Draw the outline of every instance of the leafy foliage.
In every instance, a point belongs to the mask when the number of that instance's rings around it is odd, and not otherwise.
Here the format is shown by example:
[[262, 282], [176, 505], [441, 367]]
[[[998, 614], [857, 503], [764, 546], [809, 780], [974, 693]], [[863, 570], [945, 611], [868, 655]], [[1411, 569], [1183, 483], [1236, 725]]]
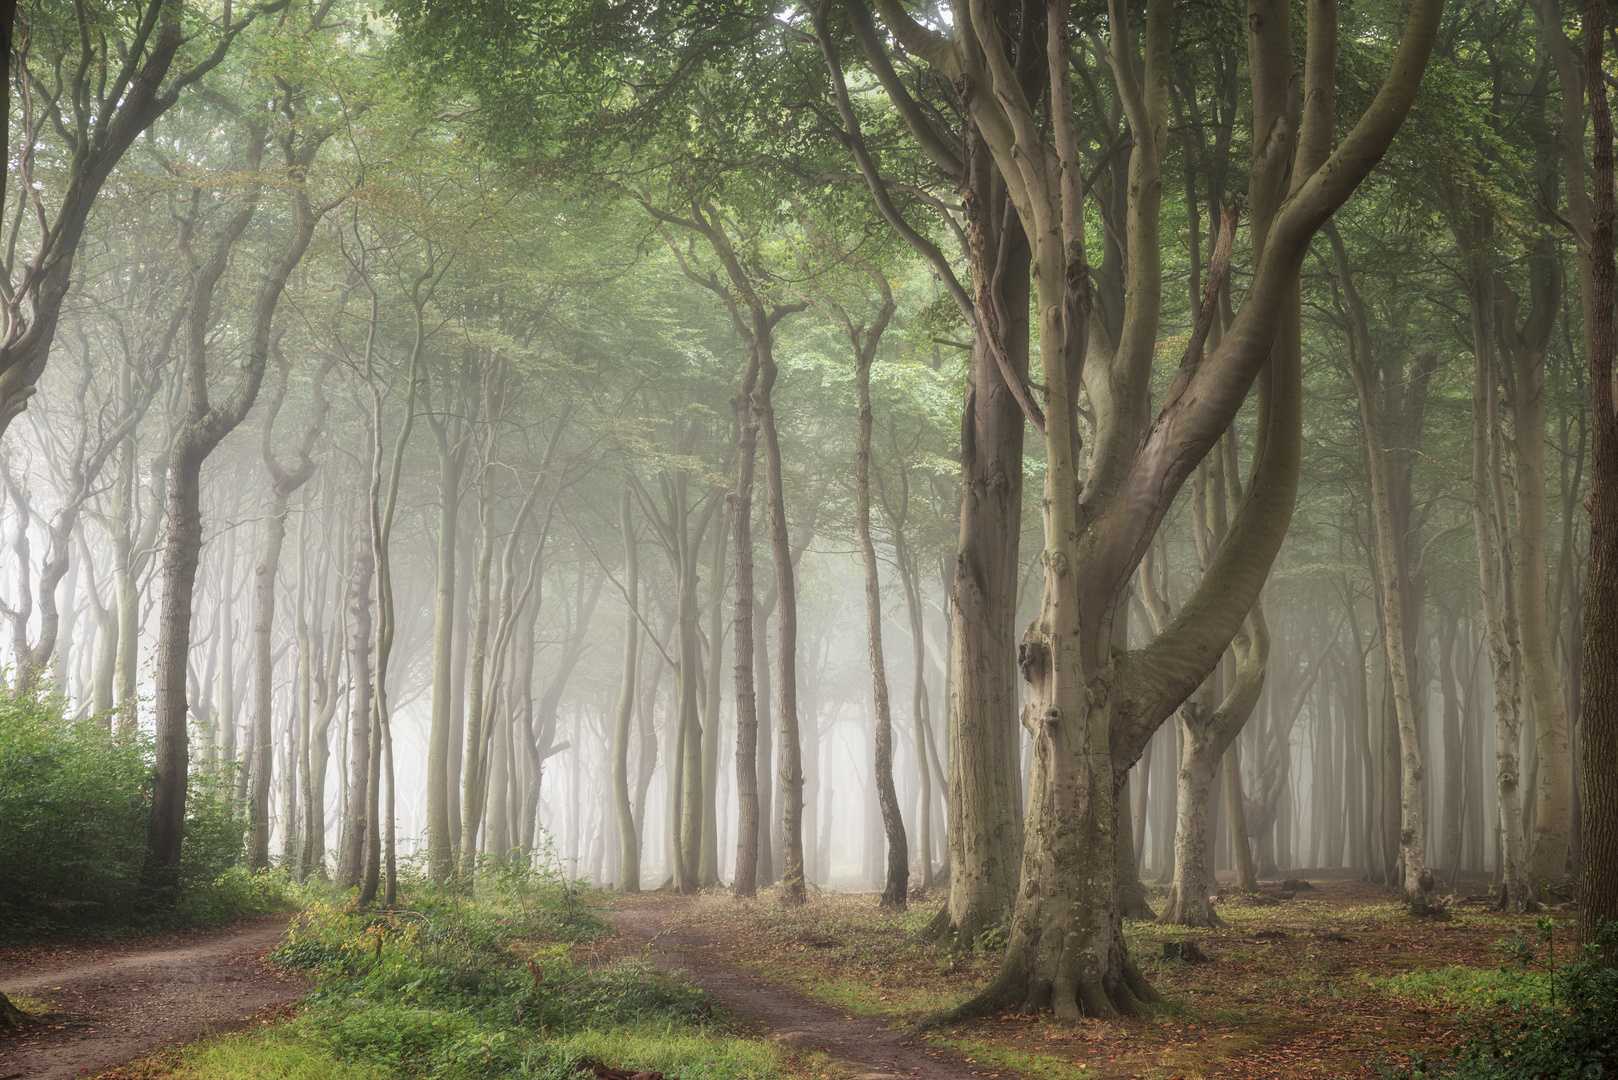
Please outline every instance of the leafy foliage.
[[66, 931], [105, 932], [220, 923], [285, 907], [285, 887], [266, 875], [252, 875], [238, 865], [246, 825], [231, 804], [232, 775], [224, 772], [196, 777], [187, 809], [187, 838], [182, 857], [179, 894], [171, 905], [153, 906], [144, 897], [141, 883], [150, 800], [152, 746], [147, 736], [115, 737], [94, 720], [68, 718], [59, 699], [0, 693], [0, 843], [0, 940], [17, 940]]
[[1455, 1080], [1598, 1080], [1618, 1074], [1618, 970], [1596, 963], [1597, 952], [1618, 943], [1618, 924], [1608, 923], [1599, 939], [1571, 961], [1555, 963], [1553, 951], [1555, 928], [1553, 920], [1541, 919], [1533, 936], [1519, 934], [1504, 946], [1513, 963], [1504, 970], [1514, 977], [1492, 1007], [1474, 1015], [1468, 1040], [1448, 1062], [1419, 1061], [1409, 1070], [1383, 1072], [1388, 1077], [1432, 1076]]
[[489, 868], [479, 879], [476, 899], [418, 882], [410, 909], [376, 912], [320, 901], [305, 912], [277, 956], [285, 965], [315, 969], [317, 986], [296, 1030], [339, 1061], [377, 1064], [396, 1074], [449, 1078], [519, 1075], [569, 1075], [579, 1054], [555, 1040], [580, 1033], [642, 1027], [699, 1029], [713, 1017], [709, 999], [692, 985], [659, 971], [645, 958], [631, 958], [597, 969], [574, 963], [568, 948], [610, 932], [595, 908], [597, 894], [550, 869]]
[[95, 723], [65, 721], [59, 703], [9, 695], [0, 696], [0, 822], [0, 868], [0, 938], [19, 938], [58, 926], [92, 924], [122, 918], [137, 897], [144, 846], [150, 747], [142, 740], [116, 740]]

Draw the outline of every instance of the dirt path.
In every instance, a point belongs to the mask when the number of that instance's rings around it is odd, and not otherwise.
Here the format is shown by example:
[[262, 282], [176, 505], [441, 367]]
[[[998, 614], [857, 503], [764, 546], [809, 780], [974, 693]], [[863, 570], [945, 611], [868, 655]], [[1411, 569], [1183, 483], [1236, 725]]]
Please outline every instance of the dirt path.
[[[686, 971], [693, 981], [722, 1002], [733, 1015], [760, 1023], [768, 1036], [798, 1048], [828, 1053], [862, 1080], [970, 1080], [981, 1075], [955, 1055], [904, 1041], [902, 1030], [884, 1030], [875, 1019], [848, 1016], [840, 1010], [770, 984], [711, 959], [708, 938], [681, 918], [690, 902], [681, 897], [634, 903], [608, 916], [624, 934], [646, 942], [661, 933], [653, 958], [661, 968]], [[1011, 1074], [996, 1068], [994, 1074], [1009, 1078]]]
[[265, 958], [281, 939], [288, 921], [284, 915], [245, 921], [223, 929], [177, 936], [157, 942], [41, 950], [12, 950], [0, 955], [0, 990], [48, 1002], [57, 1013], [48, 1023], [16, 1034], [0, 1034], [0, 1080], [55, 1080], [90, 1075], [173, 1041], [185, 1041], [263, 1021], [275, 1008], [302, 997], [304, 986], [298, 978], [268, 965]]

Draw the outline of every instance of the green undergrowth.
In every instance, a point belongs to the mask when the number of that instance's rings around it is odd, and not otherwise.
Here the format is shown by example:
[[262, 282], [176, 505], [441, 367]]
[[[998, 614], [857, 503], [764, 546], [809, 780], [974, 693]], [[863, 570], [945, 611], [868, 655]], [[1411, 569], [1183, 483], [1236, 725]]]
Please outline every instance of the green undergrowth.
[[552, 871], [504, 872], [482, 874], [471, 896], [414, 881], [395, 910], [361, 910], [345, 900], [315, 900], [299, 915], [275, 960], [308, 975], [312, 990], [291, 1021], [186, 1049], [169, 1074], [187, 1080], [294, 1080], [330, 1076], [348, 1080], [406, 1077], [427, 1080], [493, 1080], [497, 1078], [571, 1079], [584, 1057], [634, 1072], [657, 1071], [680, 1080], [775, 1080], [792, 1070], [788, 1055], [776, 1044], [747, 1037], [717, 1014], [713, 1000], [684, 979], [661, 971], [642, 953], [594, 967], [574, 959], [575, 948], [612, 934], [599, 894]]
[[1450, 966], [1384, 976], [1364, 975], [1366, 985], [1385, 994], [1430, 1003], [1439, 1003], [1461, 1009], [1477, 1009], [1510, 1002], [1520, 1007], [1546, 1004], [1548, 997], [1548, 987], [1545, 981], [1524, 978], [1516, 972], [1459, 966]]
[[1434, 1077], [1449, 1080], [1607, 1080], [1618, 1075], [1618, 969], [1598, 964], [1597, 955], [1618, 953], [1618, 921], [1605, 924], [1596, 942], [1582, 948], [1564, 943], [1558, 956], [1558, 937], [1571, 937], [1568, 926], [1543, 917], [1532, 932], [1521, 932], [1502, 946], [1507, 958], [1497, 985], [1470, 990], [1470, 999], [1480, 1002], [1465, 1018], [1463, 1036], [1446, 1056], [1418, 1057], [1412, 1066], [1382, 1070], [1388, 1080]]
[[1008, 1046], [1002, 1043], [968, 1037], [943, 1036], [928, 1039], [929, 1045], [946, 1047], [958, 1054], [978, 1074], [993, 1078], [1003, 1071], [1007, 1076], [1025, 1078], [1029, 1080], [1081, 1080], [1093, 1074], [1083, 1066], [1060, 1054]]
[[901, 912], [881, 907], [875, 894], [816, 893], [800, 906], [785, 905], [764, 894], [756, 903], [739, 904], [727, 898], [704, 899], [694, 913], [713, 940], [745, 943], [731, 948], [726, 961], [792, 987], [815, 1000], [856, 1016], [877, 1016], [907, 1023], [954, 1005], [986, 983], [998, 967], [1001, 954], [988, 940], [969, 950], [925, 939], [922, 932], [937, 911], [937, 902], [918, 903]]
[[143, 885], [153, 772], [153, 742], [146, 734], [114, 735], [101, 718], [75, 719], [67, 714], [61, 698], [0, 691], [0, 843], [0, 943], [30, 942], [56, 937], [111, 937], [221, 924], [252, 916], [291, 910], [293, 893], [285, 877], [248, 871], [243, 858], [247, 820], [234, 796], [238, 774], [232, 769], [193, 769], [186, 805], [186, 822], [176, 891], [156, 894]]

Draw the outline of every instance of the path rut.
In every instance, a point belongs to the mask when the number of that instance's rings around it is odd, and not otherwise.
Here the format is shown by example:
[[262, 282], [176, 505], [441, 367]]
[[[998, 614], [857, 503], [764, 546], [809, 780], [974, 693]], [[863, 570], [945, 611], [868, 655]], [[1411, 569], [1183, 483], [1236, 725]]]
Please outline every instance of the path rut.
[[659, 936], [652, 960], [662, 969], [683, 971], [697, 984], [724, 1004], [731, 1014], [761, 1024], [767, 1036], [797, 1048], [825, 1052], [862, 1080], [971, 1080], [992, 1072], [1005, 1078], [1012, 1075], [1003, 1068], [978, 1072], [955, 1054], [906, 1041], [903, 1029], [884, 1030], [876, 1019], [855, 1017], [762, 980], [712, 959], [709, 938], [681, 917], [691, 902], [682, 898], [636, 903], [608, 915], [621, 932], [646, 942]]
[[0, 1033], [0, 1080], [56, 1080], [91, 1075], [172, 1042], [181, 1042], [266, 1021], [275, 1008], [300, 998], [306, 989], [301, 979], [266, 963], [287, 928], [287, 917], [276, 915], [189, 937], [181, 944], [72, 950], [67, 956], [44, 958], [20, 950], [0, 960], [0, 991], [47, 1001], [57, 1013], [48, 1023], [11, 1034]]

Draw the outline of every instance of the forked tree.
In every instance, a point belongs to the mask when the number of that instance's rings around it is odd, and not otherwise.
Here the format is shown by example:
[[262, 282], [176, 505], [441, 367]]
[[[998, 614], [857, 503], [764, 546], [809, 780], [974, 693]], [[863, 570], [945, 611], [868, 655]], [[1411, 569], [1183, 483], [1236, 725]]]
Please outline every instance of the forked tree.
[[[961, 1016], [1012, 1006], [1105, 1016], [1134, 1010], [1157, 996], [1128, 959], [1115, 890], [1115, 790], [1153, 731], [1208, 676], [1246, 619], [1287, 529], [1296, 492], [1301, 428], [1300, 270], [1309, 240], [1384, 154], [1415, 97], [1437, 29], [1443, 0], [1415, 0], [1386, 77], [1363, 116], [1334, 149], [1337, 7], [1329, 0], [1310, 3], [1305, 70], [1295, 79], [1290, 5], [1256, 0], [1248, 5], [1248, 53], [1255, 153], [1248, 176], [1254, 275], [1227, 332], [1205, 358], [1202, 346], [1215, 313], [1215, 292], [1206, 292], [1190, 343], [1155, 419], [1148, 414], [1148, 382], [1159, 331], [1162, 275], [1158, 228], [1167, 127], [1173, 4], [1150, 0], [1138, 55], [1123, 3], [1110, 4], [1110, 65], [1134, 142], [1126, 220], [1129, 268], [1122, 333], [1116, 345], [1091, 333], [1092, 291], [1086, 253], [1085, 180], [1075, 122], [1068, 5], [1050, 1], [1042, 13], [1025, 7], [1020, 18], [1042, 20], [1046, 79], [1035, 95], [1002, 51], [1004, 13], [990, 0], [971, 0], [946, 30], [920, 24], [898, 0], [878, 0], [877, 13], [899, 47], [966, 91], [969, 114], [999, 166], [1032, 249], [1042, 388], [1020, 378], [1012, 388], [1047, 452], [1041, 609], [1019, 646], [1019, 664], [1031, 694], [1022, 719], [1034, 742], [1020, 893], [1000, 974], [985, 991], [953, 1012]], [[1112, 648], [1115, 610], [1177, 491], [1230, 424], [1256, 381], [1259, 393], [1257, 446], [1247, 489], [1203, 578], [1176, 618], [1148, 645], [1120, 656]], [[1094, 443], [1081, 458], [1080, 404], [1087, 391]]]

